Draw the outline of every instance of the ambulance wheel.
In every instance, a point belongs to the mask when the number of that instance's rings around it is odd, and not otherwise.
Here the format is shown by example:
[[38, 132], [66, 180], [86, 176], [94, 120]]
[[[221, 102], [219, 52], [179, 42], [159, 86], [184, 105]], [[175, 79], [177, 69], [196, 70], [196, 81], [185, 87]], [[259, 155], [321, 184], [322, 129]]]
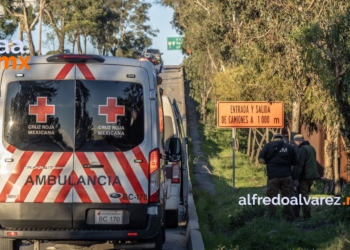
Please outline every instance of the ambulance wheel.
[[184, 221], [187, 222], [189, 217], [188, 204], [186, 204], [185, 209], [186, 210], [185, 215]]
[[163, 243], [163, 229], [161, 228], [159, 232], [157, 234], [154, 239], [155, 243], [155, 247], [154, 250], [162, 250], [163, 248], [162, 249]]
[[166, 210], [166, 227], [169, 228], [176, 228], [178, 225], [178, 210]]
[[164, 215], [163, 220], [162, 226], [161, 228], [163, 244], [165, 243], [166, 239], [166, 219]]

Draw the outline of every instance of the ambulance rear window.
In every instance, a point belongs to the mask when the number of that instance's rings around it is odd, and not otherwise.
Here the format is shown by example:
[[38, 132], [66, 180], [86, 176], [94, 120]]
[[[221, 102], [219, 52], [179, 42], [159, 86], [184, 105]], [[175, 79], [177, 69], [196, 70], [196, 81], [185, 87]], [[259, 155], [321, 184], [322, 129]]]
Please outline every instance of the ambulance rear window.
[[5, 106], [4, 133], [4, 139], [10, 144], [21, 150], [30, 151], [52, 151], [56, 152], [73, 151], [74, 145], [74, 99], [74, 80], [49, 80], [45, 81], [22, 81], [10, 82], [7, 87]]
[[91, 152], [101, 151], [108, 152], [126, 151], [131, 149], [140, 144], [144, 139], [144, 111], [143, 88], [141, 84], [125, 82], [90, 80], [77, 80], [75, 129], [76, 131], [76, 151]]
[[125, 82], [89, 80], [41, 80], [39, 81], [18, 81], [9, 83], [7, 88], [5, 106], [4, 129], [4, 138], [8, 143], [21, 150], [28, 151], [49, 151], [60, 152], [69, 151], [98, 152], [114, 152], [130, 150], [141, 143], [144, 139], [144, 118], [143, 89], [141, 84]]

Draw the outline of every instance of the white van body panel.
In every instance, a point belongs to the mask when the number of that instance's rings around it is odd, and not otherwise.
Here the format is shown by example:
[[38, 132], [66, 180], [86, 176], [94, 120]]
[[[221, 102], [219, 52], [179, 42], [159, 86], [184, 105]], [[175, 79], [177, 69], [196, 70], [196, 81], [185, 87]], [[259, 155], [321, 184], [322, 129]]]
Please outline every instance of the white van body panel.
[[[163, 102], [164, 116], [165, 122], [165, 126], [168, 125], [172, 126], [172, 130], [173, 134], [172, 135], [168, 134], [168, 136], [165, 131], [166, 149], [167, 149], [169, 137], [174, 137], [178, 138], [179, 137], [178, 130], [175, 119], [176, 119], [172, 104], [169, 97], [164, 95], [162, 96]], [[167, 185], [167, 200], [165, 209], [168, 210], [178, 210], [180, 206], [180, 194], [181, 182], [179, 183], [172, 183], [171, 179], [166, 179]], [[168, 171], [171, 172], [172, 164], [174, 164], [175, 163], [170, 163], [165, 166]], [[171, 122], [166, 123], [166, 119], [171, 119]]]
[[[163, 112], [161, 99], [158, 90], [155, 71], [152, 64], [133, 59], [88, 55], [98, 57], [104, 60], [68, 61], [66, 59], [53, 61], [47, 60], [50, 56], [32, 56], [28, 62], [30, 69], [0, 69], [0, 249], [12, 240], [32, 240], [110, 241], [156, 242], [158, 248], [164, 233], [163, 218], [165, 204], [164, 162], [164, 144], [162, 132]], [[6, 232], [16, 227], [17, 237], [12, 236]], [[156, 171], [151, 175], [151, 161]], [[81, 58], [87, 55], [67, 55]], [[105, 218], [119, 220], [105, 222]], [[127, 232], [138, 232], [131, 236]], [[150, 193], [152, 184], [154, 196]]]

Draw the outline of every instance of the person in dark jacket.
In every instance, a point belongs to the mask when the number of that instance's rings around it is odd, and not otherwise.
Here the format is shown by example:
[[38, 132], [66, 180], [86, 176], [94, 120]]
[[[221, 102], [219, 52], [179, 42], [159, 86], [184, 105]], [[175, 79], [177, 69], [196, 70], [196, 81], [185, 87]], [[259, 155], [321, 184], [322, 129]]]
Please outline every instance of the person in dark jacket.
[[[309, 142], [305, 140], [301, 134], [294, 135], [294, 140], [298, 147], [297, 160], [297, 164], [295, 170], [295, 180], [299, 195], [300, 193], [304, 200], [308, 200], [311, 187], [315, 179], [320, 178], [317, 167], [316, 155], [316, 151], [313, 146], [311, 146]], [[303, 202], [302, 208], [303, 214], [303, 218], [306, 219], [311, 218], [311, 205]]]
[[[283, 135], [279, 134], [275, 134], [273, 137], [271, 142], [266, 144], [263, 148], [259, 154], [258, 158], [259, 162], [266, 165], [267, 175], [268, 179], [267, 186], [267, 196], [272, 200], [273, 197], [277, 197], [280, 191], [283, 197], [288, 197], [289, 201], [293, 195], [292, 190], [292, 171], [291, 169], [292, 165], [296, 165], [297, 159], [296, 153], [292, 145], [288, 144], [284, 139]], [[284, 213], [286, 217], [287, 221], [293, 221], [294, 217], [292, 205], [289, 204], [284, 206]], [[270, 217], [276, 217], [276, 206], [270, 203]]]

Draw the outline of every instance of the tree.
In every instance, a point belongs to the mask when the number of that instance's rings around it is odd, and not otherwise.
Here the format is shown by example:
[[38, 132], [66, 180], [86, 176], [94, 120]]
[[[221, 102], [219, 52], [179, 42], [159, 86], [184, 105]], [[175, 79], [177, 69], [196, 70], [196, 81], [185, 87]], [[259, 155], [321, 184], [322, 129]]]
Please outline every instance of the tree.
[[48, 5], [47, 1], [45, 0], [39, 0], [39, 40], [38, 44], [39, 48], [38, 49], [38, 55], [41, 55], [42, 39], [42, 25], [43, 19], [42, 15], [43, 11]]
[[17, 27], [17, 25], [16, 20], [9, 20], [8, 17], [1, 17], [0, 20], [0, 40], [7, 40], [11, 38], [15, 31]]
[[[79, 0], [71, 3], [71, 7], [73, 11], [72, 15], [70, 19], [66, 24], [66, 29], [70, 36], [73, 43], [77, 45], [77, 49], [79, 54], [86, 53], [87, 41], [87, 37], [92, 34], [96, 33], [98, 27], [97, 22], [98, 18], [104, 15], [104, 12], [102, 8], [102, 3], [104, 2], [99, 1]], [[81, 36], [83, 36], [84, 42], [84, 49], [82, 49], [81, 42]]]
[[98, 28], [91, 34], [92, 42], [101, 54], [105, 54], [110, 53], [114, 56], [118, 56], [135, 57], [141, 53], [143, 49], [151, 45], [151, 38], [149, 37], [156, 36], [158, 30], [154, 30], [151, 26], [145, 24], [150, 18], [147, 16], [148, 10], [152, 5], [139, 0], [132, 0], [124, 1], [126, 0], [116, 1], [109, 0], [103, 2], [104, 15], [100, 16], [97, 21]]
[[44, 9], [45, 14], [43, 20], [45, 24], [46, 24], [53, 29], [57, 37], [59, 43], [58, 50], [62, 54], [64, 50], [64, 45], [66, 33], [67, 32], [66, 28], [66, 24], [70, 19], [73, 13], [71, 7], [71, 0], [61, 0], [59, 1], [52, 1], [48, 2], [48, 6]]
[[334, 8], [324, 8], [326, 18], [315, 21], [311, 23], [305, 28], [301, 34], [301, 39], [308, 42], [305, 46], [305, 55], [309, 58], [315, 59], [310, 61], [310, 66], [320, 79], [322, 90], [326, 94], [326, 98], [318, 98], [325, 101], [322, 105], [325, 115], [322, 122], [325, 125], [327, 136], [325, 151], [327, 152], [327, 166], [325, 175], [329, 179], [333, 179], [335, 183], [335, 193], [339, 195], [340, 189], [340, 183], [338, 167], [338, 156], [339, 144], [338, 146], [339, 135], [343, 136], [342, 140], [345, 144], [346, 149], [349, 150], [346, 144], [347, 139], [344, 134], [340, 135], [341, 128], [347, 132], [350, 128], [350, 119], [348, 115], [348, 111], [350, 107], [350, 96], [349, 91], [350, 85], [349, 81], [350, 73], [350, 46], [349, 42], [350, 36], [350, 3], [344, 2], [340, 7], [338, 2], [332, 6]]
[[6, 15], [8, 15], [18, 20], [18, 22], [22, 28], [23, 28], [27, 35], [28, 39], [28, 44], [31, 57], [35, 55], [35, 49], [31, 32], [34, 28], [38, 20], [39, 16], [34, 14], [34, 6], [31, 5], [27, 6], [24, 0], [0, 0], [0, 5], [4, 6], [5, 12], [6, 10]]
[[256, 1], [226, 0], [163, 0], [162, 3], [174, 9], [173, 24], [184, 37], [183, 50], [192, 52], [184, 62], [187, 76], [191, 81], [192, 94], [201, 102], [201, 113], [205, 118], [207, 98], [236, 101], [264, 101], [283, 100], [285, 104], [285, 113], [288, 122], [292, 122], [292, 135], [299, 132], [302, 123], [312, 131], [320, 124], [325, 128], [328, 138], [336, 138], [327, 140], [326, 153], [329, 160], [325, 167], [327, 175], [331, 177], [337, 176], [337, 141], [340, 128], [349, 128], [350, 119], [346, 112], [349, 108], [349, 35], [349, 1], [331, 1], [323, 2], [311, 0], [299, 1], [272, 1], [268, 0]]

